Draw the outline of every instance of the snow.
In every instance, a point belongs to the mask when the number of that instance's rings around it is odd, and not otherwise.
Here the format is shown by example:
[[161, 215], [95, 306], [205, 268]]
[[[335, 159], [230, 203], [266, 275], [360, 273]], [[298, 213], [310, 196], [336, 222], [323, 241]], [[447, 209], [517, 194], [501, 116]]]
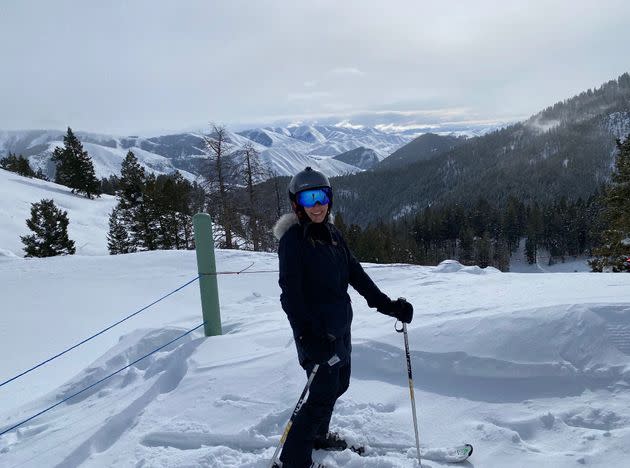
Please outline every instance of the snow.
[[[476, 447], [471, 463], [485, 467], [525, 466], [570, 467], [582, 458], [590, 466], [623, 466], [630, 429], [630, 367], [630, 276], [619, 274], [508, 274], [465, 267], [452, 262], [436, 267], [393, 265], [368, 269], [375, 281], [392, 297], [404, 296], [415, 305], [417, 315], [409, 327], [422, 444], [435, 448], [468, 441]], [[203, 339], [199, 332], [83, 395], [0, 438], [4, 466], [86, 466], [264, 466], [306, 380], [298, 366], [288, 324], [279, 304], [276, 274], [219, 277], [224, 336]], [[1, 315], [0, 353], [11, 357], [3, 367], [3, 378], [29, 366], [171, 290], [196, 274], [194, 252], [156, 252], [117, 256], [68, 257], [48, 259], [6, 259], [0, 263], [0, 283], [7, 286], [6, 309], [20, 312]], [[21, 420], [123, 366], [201, 322], [196, 283], [81, 349], [0, 389], [0, 419], [4, 427]], [[332, 425], [350, 440], [378, 449], [380, 445], [414, 446], [402, 337], [394, 332], [392, 319], [369, 310], [363, 300], [353, 293], [355, 310], [352, 384], [337, 406]], [[315, 454], [323, 462], [342, 467], [413, 467], [413, 450], [391, 450], [362, 458], [350, 453]], [[254, 262], [257, 270], [278, 268], [274, 254], [217, 251], [218, 270], [235, 271]], [[424, 466], [441, 467], [442, 463], [430, 460]], [[45, 333], [29, 330], [32, 323]], [[38, 295], [28, 294], [38, 284]]]
[[[142, 167], [156, 175], [173, 173], [176, 169], [170, 159], [134, 146], [123, 148], [118, 137], [91, 133], [79, 132], [78, 136], [93, 162], [97, 178], [106, 178], [112, 175], [119, 175], [121, 164], [129, 150], [133, 151]], [[52, 154], [56, 147], [63, 147], [64, 132], [54, 131], [30, 130], [26, 131], [0, 131], [0, 155], [12, 151], [28, 156], [29, 162], [35, 170], [42, 169], [45, 174], [51, 174], [49, 170], [52, 166], [51, 160]], [[183, 177], [191, 181], [195, 180], [196, 176], [186, 171], [179, 170]], [[135, 138], [137, 144], [141, 143]]]
[[44, 181], [22, 177], [14, 173], [0, 169], [0, 218], [2, 222], [0, 229], [0, 259], [7, 256], [23, 256], [23, 245], [19, 236], [31, 234], [25, 222], [30, 216], [31, 204], [44, 199], [53, 199], [57, 207], [67, 211], [70, 222], [68, 227], [69, 237], [74, 240], [77, 253], [83, 255], [107, 254], [106, 234], [108, 230], [108, 215], [117, 203], [115, 197], [103, 195], [99, 198], [90, 200], [82, 196], [73, 194], [67, 187]]
[[[447, 261], [435, 267], [404, 265], [365, 265], [374, 281], [391, 297], [406, 297], [416, 309], [409, 331], [421, 445], [436, 448], [469, 442], [476, 448], [467, 466], [490, 468], [521, 467], [553, 468], [626, 466], [630, 448], [630, 275], [581, 273], [507, 273]], [[288, 322], [280, 306], [277, 273], [218, 275], [224, 335], [207, 339], [197, 331], [84, 393], [0, 437], [0, 459], [3, 467], [265, 467], [307, 378], [299, 367]], [[3, 296], [0, 329], [1, 381], [62, 350], [184, 284], [197, 275], [194, 251], [159, 251], [107, 257], [100, 249], [84, 249], [80, 255], [26, 260], [12, 244], [20, 226], [2, 222], [0, 234], [0, 281]], [[315, 459], [335, 468], [414, 467], [415, 450], [403, 340], [391, 319], [368, 308], [363, 298], [351, 291], [355, 316], [353, 326], [353, 372], [350, 388], [336, 406], [331, 425], [351, 442], [367, 444], [369, 456], [361, 457], [348, 451], [335, 453], [315, 452]], [[70, 353], [0, 388], [0, 431], [34, 415], [202, 323], [197, 283], [193, 284]], [[83, 221], [99, 214], [104, 220], [113, 200], [88, 201], [71, 195], [53, 184], [25, 179], [0, 170], [0, 216], [23, 218], [21, 202], [48, 192], [65, 204], [75, 201], [70, 218], [78, 221], [76, 235], [103, 239], [107, 223], [88, 225]], [[248, 271], [277, 270], [276, 254], [218, 250], [216, 255], [218, 271], [238, 271], [254, 263]], [[432, 450], [422, 466], [444, 468], [450, 465], [438, 460], [443, 451]]]
[[[119, 148], [113, 148], [92, 143], [84, 142], [83, 147], [88, 153], [93, 163], [97, 179], [106, 178], [112, 175], [120, 176], [121, 165], [129, 151], [133, 152], [139, 163], [148, 173], [152, 172], [157, 175], [164, 174], [172, 174], [177, 170], [169, 159], [136, 147], [132, 147], [127, 149]], [[56, 147], [63, 147], [63, 141], [53, 141], [48, 143], [48, 151], [42, 156], [35, 156], [30, 158], [35, 168], [40, 168], [44, 169], [49, 157]], [[195, 175], [183, 170], [179, 170], [183, 177], [190, 181], [197, 180]]]
[[585, 256], [581, 256], [575, 257], [569, 256], [564, 259], [564, 263], [560, 258], [554, 258], [554, 263], [549, 266], [550, 253], [545, 249], [539, 248], [537, 254], [537, 262], [534, 264], [529, 264], [525, 253], [525, 238], [520, 240], [518, 249], [512, 256], [510, 262], [510, 272], [519, 273], [561, 273], [584, 272], [590, 272], [591, 268], [588, 262], [589, 258]]

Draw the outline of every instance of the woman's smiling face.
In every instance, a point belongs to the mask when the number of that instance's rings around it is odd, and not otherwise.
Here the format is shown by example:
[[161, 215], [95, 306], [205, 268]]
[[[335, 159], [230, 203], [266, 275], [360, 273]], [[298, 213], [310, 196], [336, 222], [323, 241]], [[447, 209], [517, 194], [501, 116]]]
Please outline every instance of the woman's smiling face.
[[325, 218], [328, 211], [328, 204], [324, 205], [318, 204], [310, 208], [304, 207], [305, 212], [313, 223], [319, 223], [323, 222]]

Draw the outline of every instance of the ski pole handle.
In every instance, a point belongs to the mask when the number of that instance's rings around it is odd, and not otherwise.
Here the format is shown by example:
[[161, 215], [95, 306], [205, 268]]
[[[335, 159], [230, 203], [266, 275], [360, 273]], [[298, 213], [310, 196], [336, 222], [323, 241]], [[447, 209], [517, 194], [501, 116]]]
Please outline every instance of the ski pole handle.
[[311, 373], [289, 420], [282, 435], [279, 443], [274, 453], [270, 463], [269, 468], [273, 468], [273, 466], [277, 458], [279, 453], [285, 442], [294, 420], [302, 405], [310, 387], [319, 367], [319, 364], [315, 364]]

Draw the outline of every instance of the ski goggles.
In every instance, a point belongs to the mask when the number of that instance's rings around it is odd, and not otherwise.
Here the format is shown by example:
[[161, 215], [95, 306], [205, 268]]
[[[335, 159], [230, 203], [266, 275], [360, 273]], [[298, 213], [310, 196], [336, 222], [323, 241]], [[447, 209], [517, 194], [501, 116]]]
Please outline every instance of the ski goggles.
[[300, 191], [296, 196], [296, 202], [301, 206], [307, 208], [312, 208], [318, 203], [325, 205], [329, 204], [332, 196], [332, 189], [325, 187], [327, 188], [322, 188]]

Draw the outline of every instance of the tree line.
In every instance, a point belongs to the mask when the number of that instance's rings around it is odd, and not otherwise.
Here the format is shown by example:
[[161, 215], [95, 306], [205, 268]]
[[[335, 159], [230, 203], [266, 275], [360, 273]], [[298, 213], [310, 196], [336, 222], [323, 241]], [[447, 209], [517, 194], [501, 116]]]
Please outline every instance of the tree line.
[[109, 254], [122, 254], [146, 250], [169, 249], [194, 249], [194, 237], [192, 223], [192, 215], [204, 209], [204, 191], [198, 184], [189, 182], [178, 172], [172, 175], [161, 175], [147, 174], [136, 158], [133, 152], [129, 151], [121, 166], [121, 175], [117, 183], [118, 187], [116, 191], [118, 203], [109, 216], [109, 230], [107, 236]]
[[611, 181], [606, 187], [602, 197], [604, 208], [602, 212], [602, 219], [601, 240], [594, 252], [594, 257], [590, 262], [591, 269], [596, 272], [610, 271], [615, 272], [630, 272], [630, 134], [624, 141], [617, 140], [618, 153], [615, 160], [615, 168], [612, 175]]
[[29, 163], [28, 159], [21, 155], [17, 155], [10, 152], [6, 157], [0, 158], [0, 168], [4, 169], [8, 171], [17, 173], [19, 175], [30, 178], [37, 178], [43, 180], [49, 180], [40, 168], [36, 171], [33, 170]]
[[[578, 255], [589, 255], [597, 243], [599, 223], [600, 197], [594, 195], [586, 200], [570, 201], [564, 198], [557, 202], [542, 205], [537, 203], [527, 205], [510, 196], [505, 207], [494, 205], [484, 199], [478, 199], [471, 210], [457, 204], [426, 208], [420, 213], [391, 223], [377, 222], [362, 228], [356, 224], [346, 225], [341, 215], [336, 215], [335, 224], [346, 237], [350, 246], [361, 261], [385, 263], [409, 263], [434, 265], [446, 259], [456, 259], [464, 265], [492, 266], [508, 272], [511, 257], [518, 249], [524, 238], [527, 261], [531, 264], [542, 261], [550, 265]], [[543, 259], [539, 252], [543, 249], [549, 253]]]
[[[447, 204], [425, 208], [422, 212], [388, 223], [378, 221], [363, 228], [356, 223], [346, 224], [342, 215], [336, 215], [335, 224], [346, 237], [350, 246], [361, 261], [385, 263], [403, 262], [431, 265], [446, 259], [456, 259], [465, 265], [493, 266], [503, 271], [508, 271], [511, 257], [523, 242], [525, 256], [529, 264], [544, 262], [548, 265], [581, 255], [592, 257], [589, 263], [593, 271], [630, 271], [630, 134], [624, 141], [617, 140], [617, 152], [611, 180], [586, 199], [569, 200], [565, 197], [546, 203], [535, 202], [526, 204], [511, 195], [502, 207], [481, 198], [471, 205]], [[544, 249], [546, 255], [539, 254]]]

